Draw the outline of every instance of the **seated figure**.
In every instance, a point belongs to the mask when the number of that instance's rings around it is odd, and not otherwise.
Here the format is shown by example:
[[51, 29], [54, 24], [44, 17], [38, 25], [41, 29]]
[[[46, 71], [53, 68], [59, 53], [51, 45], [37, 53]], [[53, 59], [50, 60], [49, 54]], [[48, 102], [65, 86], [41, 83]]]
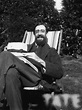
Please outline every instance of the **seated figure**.
[[42, 85], [39, 87], [43, 87], [45, 88], [49, 91], [53, 90], [51, 84], [54, 78], [54, 80], [62, 78], [63, 74], [62, 66], [60, 58], [55, 49], [50, 47], [49, 46], [47, 43], [47, 39], [46, 35], [47, 31], [45, 25], [37, 25], [35, 28], [35, 40], [33, 44], [29, 45], [27, 45], [27, 52], [25, 52], [21, 55], [19, 52], [20, 55], [15, 54], [12, 50], [6, 51], [1, 52], [0, 55], [0, 99], [4, 90], [5, 95], [7, 99], [8, 104], [10, 108], [10, 110], [23, 110], [22, 105], [22, 98], [21, 93], [23, 88], [26, 87], [31, 87], [39, 85]]

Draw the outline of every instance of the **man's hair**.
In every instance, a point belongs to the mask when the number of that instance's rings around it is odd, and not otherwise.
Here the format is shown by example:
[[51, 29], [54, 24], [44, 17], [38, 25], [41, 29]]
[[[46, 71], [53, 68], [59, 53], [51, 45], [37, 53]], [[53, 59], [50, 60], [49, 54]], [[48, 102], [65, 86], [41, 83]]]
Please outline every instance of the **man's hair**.
[[40, 25], [44, 25], [46, 28], [46, 34], [48, 32], [47, 27], [45, 24], [41, 23], [40, 23], [36, 25], [35, 26], [33, 32], [35, 36], [35, 28]]

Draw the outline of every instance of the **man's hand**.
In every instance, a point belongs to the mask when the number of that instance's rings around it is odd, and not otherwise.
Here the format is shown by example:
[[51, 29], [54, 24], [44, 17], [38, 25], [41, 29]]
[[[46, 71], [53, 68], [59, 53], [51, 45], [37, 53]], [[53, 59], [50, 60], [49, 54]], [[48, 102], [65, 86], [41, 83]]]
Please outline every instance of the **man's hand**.
[[31, 52], [26, 56], [29, 58], [33, 59], [41, 64], [45, 67], [46, 67], [45, 61], [43, 60], [39, 57], [33, 52]]

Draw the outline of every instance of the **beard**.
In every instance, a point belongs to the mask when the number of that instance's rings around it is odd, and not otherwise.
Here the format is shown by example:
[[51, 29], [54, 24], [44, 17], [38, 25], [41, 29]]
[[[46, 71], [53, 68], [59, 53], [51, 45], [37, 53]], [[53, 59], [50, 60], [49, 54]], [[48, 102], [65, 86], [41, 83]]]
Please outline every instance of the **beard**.
[[[46, 42], [47, 44], [47, 37], [41, 36], [43, 35], [38, 35], [35, 39], [36, 44], [39, 46], [44, 46], [45, 44]], [[38, 39], [41, 38], [43, 39]]]

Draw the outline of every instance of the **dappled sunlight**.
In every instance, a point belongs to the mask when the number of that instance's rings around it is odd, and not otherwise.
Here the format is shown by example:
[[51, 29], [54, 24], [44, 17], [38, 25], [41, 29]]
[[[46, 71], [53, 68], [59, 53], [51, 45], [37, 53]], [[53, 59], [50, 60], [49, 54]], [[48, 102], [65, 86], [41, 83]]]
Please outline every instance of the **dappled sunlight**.
[[53, 0], [56, 2], [55, 7], [59, 12], [60, 12], [63, 7], [62, 4], [62, 0]]

